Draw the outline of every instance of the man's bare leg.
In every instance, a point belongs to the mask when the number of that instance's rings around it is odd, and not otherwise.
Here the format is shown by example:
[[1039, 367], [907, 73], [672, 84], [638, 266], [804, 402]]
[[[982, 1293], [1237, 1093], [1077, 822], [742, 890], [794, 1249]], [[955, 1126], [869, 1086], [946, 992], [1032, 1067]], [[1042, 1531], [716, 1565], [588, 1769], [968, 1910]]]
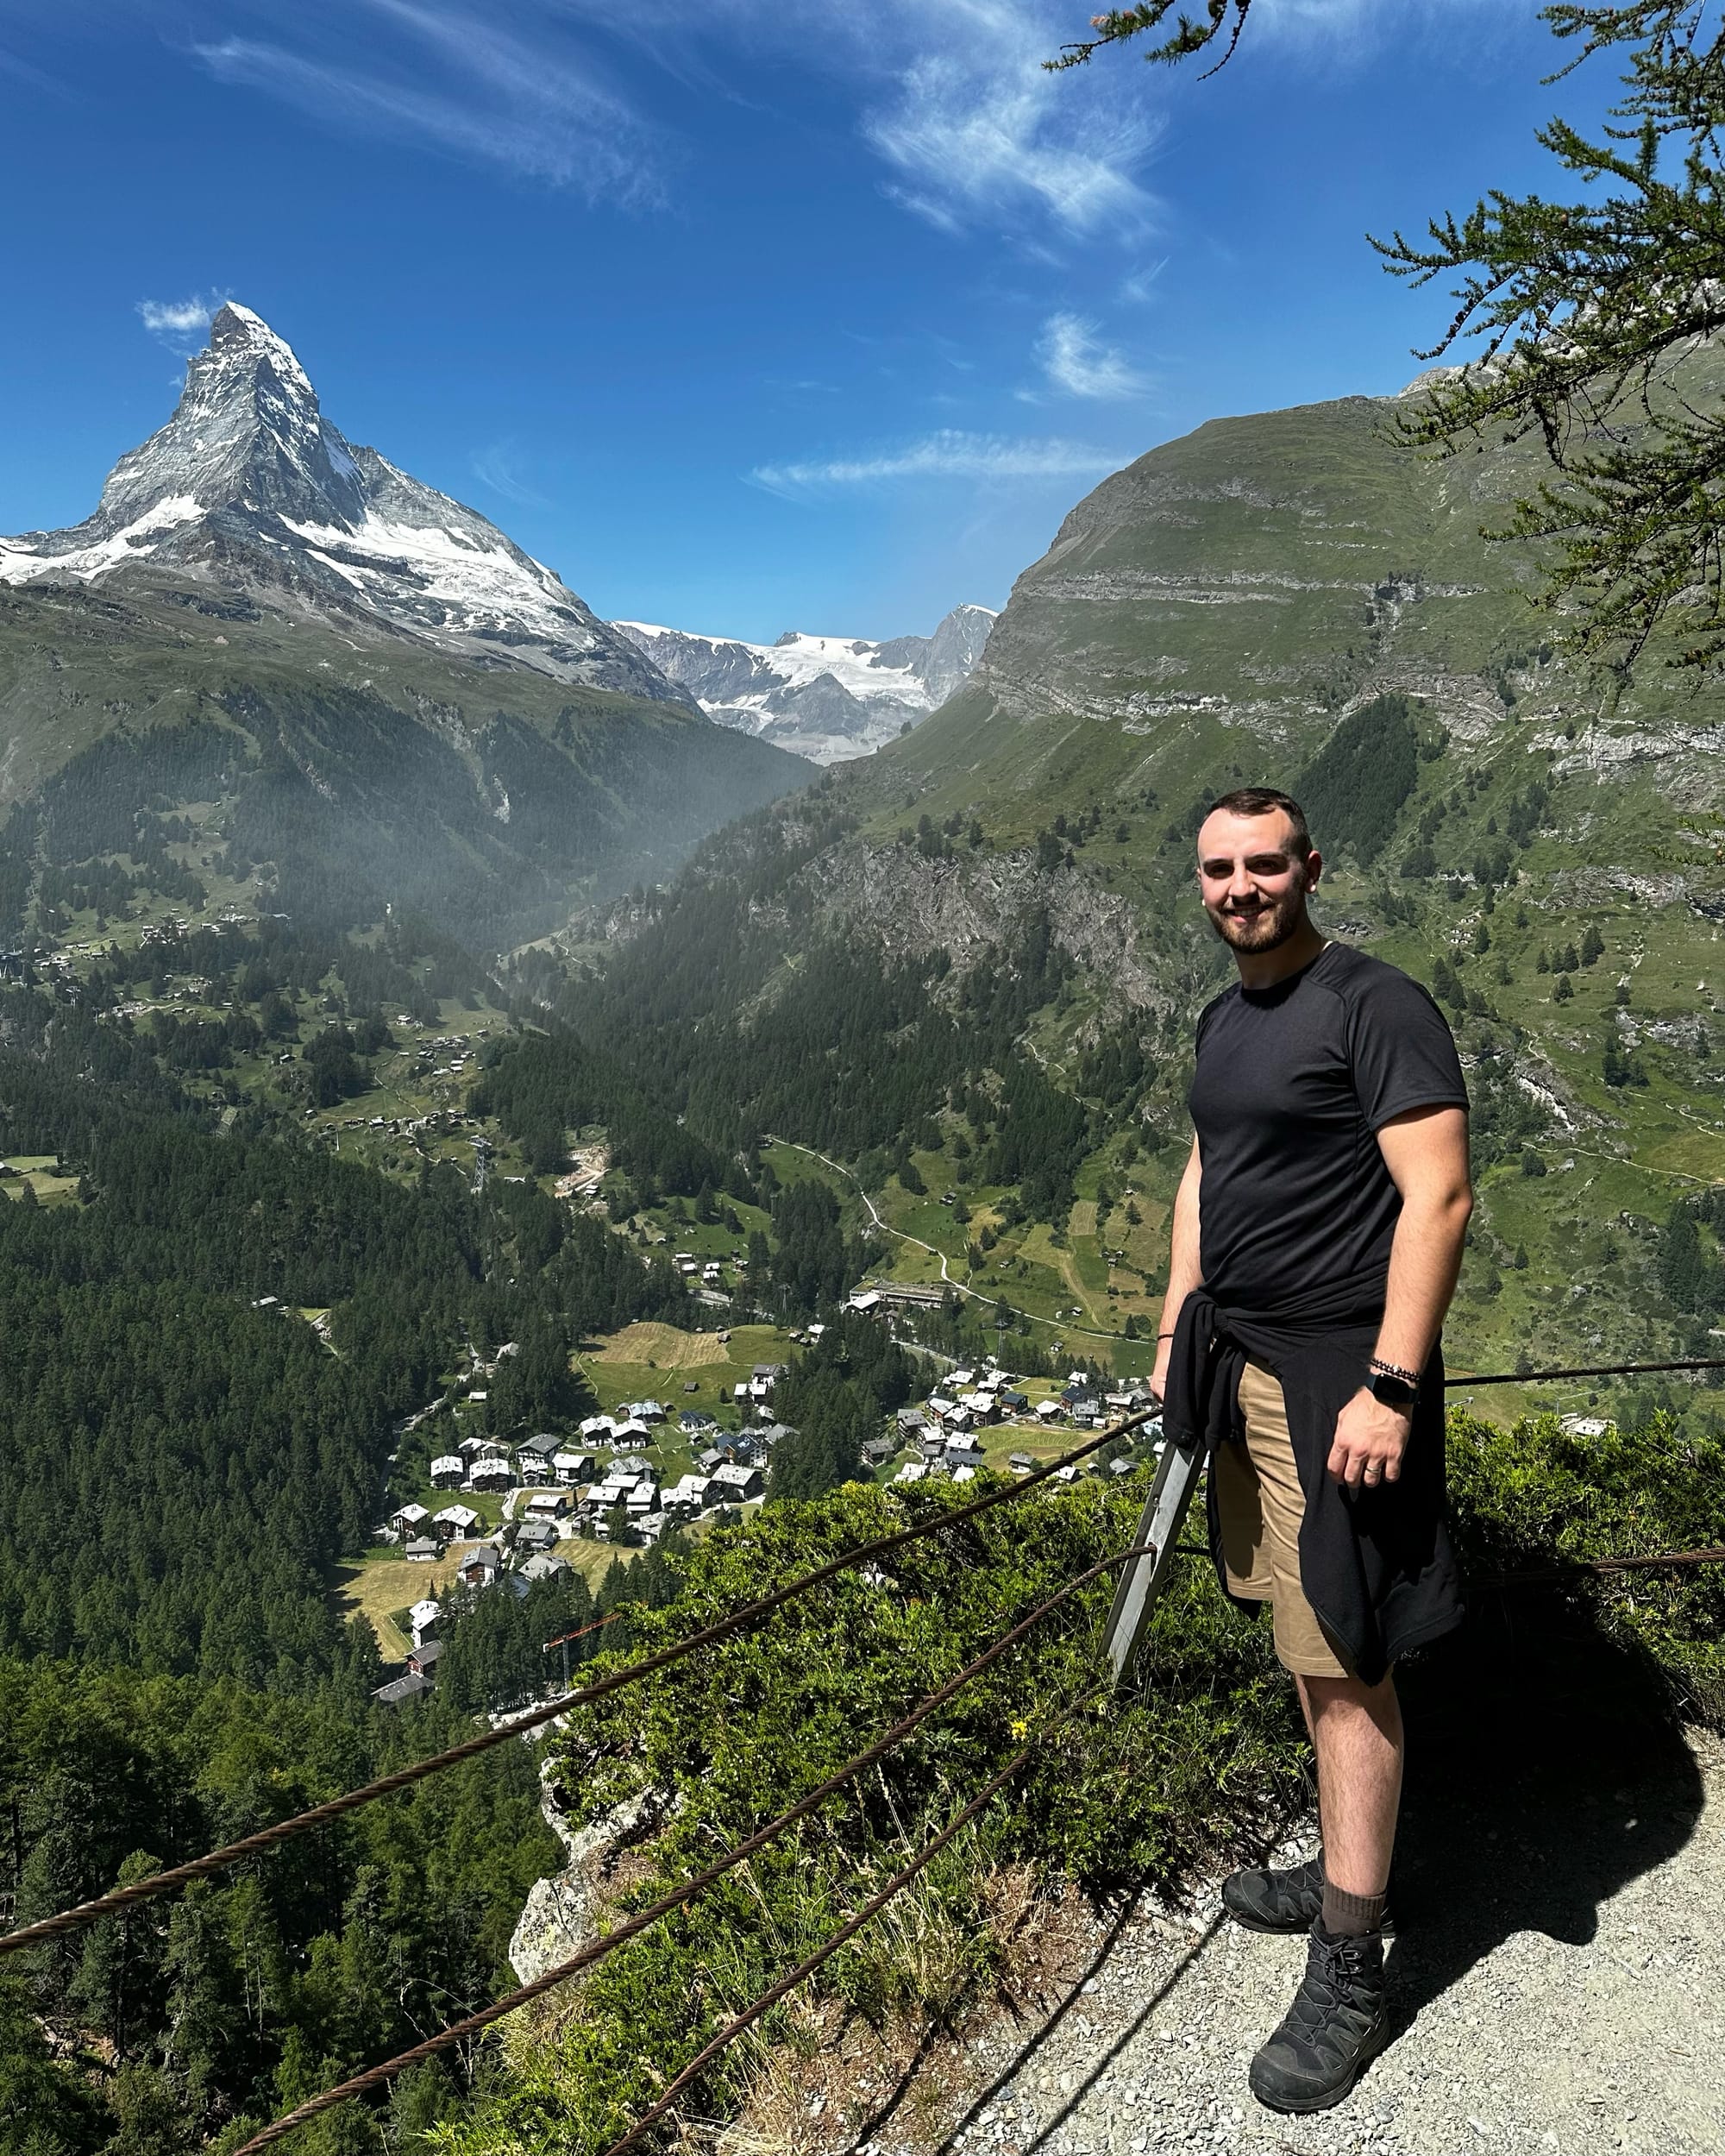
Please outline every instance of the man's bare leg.
[[1392, 1675], [1371, 1687], [1354, 1678], [1300, 1676], [1296, 1681], [1316, 1755], [1326, 1873], [1329, 1883], [1350, 1896], [1378, 1897], [1386, 1891], [1393, 1851], [1402, 1779], [1403, 1729]]

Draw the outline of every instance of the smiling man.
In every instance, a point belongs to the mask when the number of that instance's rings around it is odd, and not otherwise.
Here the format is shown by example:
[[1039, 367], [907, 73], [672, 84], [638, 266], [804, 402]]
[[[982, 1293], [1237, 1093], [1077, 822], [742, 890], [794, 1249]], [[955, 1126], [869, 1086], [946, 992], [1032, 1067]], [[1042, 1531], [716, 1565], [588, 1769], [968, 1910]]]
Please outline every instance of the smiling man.
[[1176, 1202], [1155, 1381], [1170, 1433], [1208, 1443], [1210, 1543], [1226, 1591], [1239, 1602], [1272, 1605], [1276, 1653], [1295, 1679], [1316, 1757], [1323, 1850], [1295, 1870], [1237, 1872], [1223, 1887], [1225, 1907], [1251, 1929], [1310, 1932], [1307, 1974], [1288, 2015], [1251, 2063], [1252, 2092], [1273, 2109], [1310, 2112], [1339, 2102], [1387, 2035], [1383, 1974], [1386, 1895], [1402, 1784], [1402, 1733], [1392, 1672], [1397, 1657], [1451, 1630], [1463, 1616], [1446, 1526], [1440, 1329], [1457, 1278], [1471, 1205], [1465, 1087], [1448, 1025], [1426, 990], [1392, 966], [1322, 937], [1308, 913], [1323, 868], [1298, 803], [1272, 789], [1243, 789], [1217, 801], [1197, 834], [1200, 890], [1209, 921], [1233, 955], [1239, 978], [1201, 1014], [1190, 1105], [1195, 1136]]

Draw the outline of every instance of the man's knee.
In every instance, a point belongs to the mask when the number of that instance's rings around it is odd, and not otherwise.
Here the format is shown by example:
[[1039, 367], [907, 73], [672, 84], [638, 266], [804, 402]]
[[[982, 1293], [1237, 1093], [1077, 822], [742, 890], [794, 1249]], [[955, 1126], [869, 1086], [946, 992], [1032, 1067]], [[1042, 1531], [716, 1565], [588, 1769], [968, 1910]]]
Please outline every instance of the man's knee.
[[1356, 1676], [1301, 1675], [1296, 1679], [1309, 1716], [1314, 1723], [1326, 1719], [1344, 1722], [1364, 1717], [1380, 1727], [1399, 1725], [1399, 1707], [1395, 1688], [1394, 1674], [1391, 1670], [1375, 1684], [1368, 1685]]

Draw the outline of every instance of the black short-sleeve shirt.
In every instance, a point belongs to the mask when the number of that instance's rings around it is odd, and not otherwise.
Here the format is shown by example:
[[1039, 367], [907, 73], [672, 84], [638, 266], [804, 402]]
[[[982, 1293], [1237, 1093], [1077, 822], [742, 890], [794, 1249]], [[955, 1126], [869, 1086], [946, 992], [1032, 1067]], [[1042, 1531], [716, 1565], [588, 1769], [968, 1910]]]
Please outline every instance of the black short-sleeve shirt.
[[1375, 1138], [1391, 1118], [1419, 1106], [1468, 1105], [1463, 1075], [1448, 1024], [1427, 990], [1394, 966], [1333, 941], [1304, 970], [1266, 990], [1233, 986], [1205, 1008], [1197, 1028], [1195, 1077], [1189, 1099], [1201, 1154], [1201, 1262], [1205, 1286], [1220, 1300], [1265, 1312], [1334, 1283], [1385, 1276], [1401, 1201]]

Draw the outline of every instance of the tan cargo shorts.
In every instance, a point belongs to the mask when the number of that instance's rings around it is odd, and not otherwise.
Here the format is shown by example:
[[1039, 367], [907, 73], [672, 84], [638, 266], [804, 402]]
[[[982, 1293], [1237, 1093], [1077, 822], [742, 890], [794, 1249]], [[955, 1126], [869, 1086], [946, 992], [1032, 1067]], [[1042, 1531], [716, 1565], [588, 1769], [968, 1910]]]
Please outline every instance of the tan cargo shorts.
[[1293, 1453], [1282, 1386], [1271, 1373], [1248, 1361], [1239, 1380], [1239, 1399], [1245, 1429], [1245, 1441], [1221, 1443], [1213, 1457], [1225, 1570], [1230, 1591], [1242, 1599], [1271, 1602], [1276, 1656], [1291, 1674], [1344, 1678], [1352, 1674], [1339, 1644], [1313, 1610], [1302, 1589], [1298, 1545], [1305, 1501]]

